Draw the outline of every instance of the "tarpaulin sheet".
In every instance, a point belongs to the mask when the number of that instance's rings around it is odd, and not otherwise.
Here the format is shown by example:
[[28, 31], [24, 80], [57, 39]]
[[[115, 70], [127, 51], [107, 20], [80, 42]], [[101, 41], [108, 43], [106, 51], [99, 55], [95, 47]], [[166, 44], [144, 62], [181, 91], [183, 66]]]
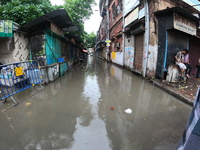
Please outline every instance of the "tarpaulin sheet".
[[187, 123], [186, 128], [184, 132], [181, 140], [178, 146], [177, 150], [200, 150], [200, 87], [199, 87], [197, 92], [196, 97], [194, 101], [194, 106], [191, 113]]

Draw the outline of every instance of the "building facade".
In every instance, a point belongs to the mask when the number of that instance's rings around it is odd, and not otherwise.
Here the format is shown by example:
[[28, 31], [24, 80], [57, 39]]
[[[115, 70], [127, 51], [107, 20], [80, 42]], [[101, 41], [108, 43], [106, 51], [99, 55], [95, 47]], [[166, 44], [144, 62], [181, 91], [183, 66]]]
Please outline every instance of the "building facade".
[[[190, 63], [193, 69], [191, 75], [194, 76], [196, 71], [196, 62], [200, 57], [199, 42], [199, 13], [199, 1], [193, 2], [186, 0], [139, 0], [123, 0], [122, 2], [118, 0], [100, 0], [100, 4], [106, 4], [99, 7], [101, 8], [102, 20], [106, 20], [100, 25], [99, 31], [103, 30], [103, 26], [108, 33], [103, 36], [99, 36], [98, 41], [99, 43], [108, 39], [112, 42], [107, 47], [107, 53], [110, 53], [112, 62], [122, 66], [134, 72], [141, 74], [145, 77], [156, 77], [162, 79], [166, 77], [169, 64], [174, 63], [174, 57], [177, 52], [185, 49], [189, 49], [190, 59]], [[107, 27], [104, 22], [110, 24]]]
[[28, 33], [24, 32], [20, 30], [20, 26], [16, 23], [13, 23], [13, 36], [11, 37], [0, 37], [0, 63], [3, 64], [7, 64], [16, 62], [20, 62], [29, 60], [30, 51], [29, 53], [29, 51], [30, 41], [28, 37]]

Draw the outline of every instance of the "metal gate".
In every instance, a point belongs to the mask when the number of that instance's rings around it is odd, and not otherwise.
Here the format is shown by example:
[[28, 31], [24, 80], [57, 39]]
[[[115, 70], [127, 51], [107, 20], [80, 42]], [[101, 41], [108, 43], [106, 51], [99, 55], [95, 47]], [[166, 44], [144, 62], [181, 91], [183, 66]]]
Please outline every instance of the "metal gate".
[[22, 91], [30, 87], [32, 87], [38, 84], [43, 88], [45, 88], [41, 85], [42, 81], [42, 75], [41, 75], [39, 63], [36, 61], [28, 61], [24, 62], [21, 62], [3, 65], [0, 66], [0, 100], [4, 102], [9, 96], [13, 101], [15, 106], [17, 103], [12, 96], [13, 95]]
[[138, 72], [141, 72], [142, 71], [143, 57], [143, 51], [144, 43], [143, 45], [144, 39], [144, 33], [139, 33], [141, 34], [135, 35], [135, 56], [134, 61], [135, 59], [134, 64], [134, 70]]

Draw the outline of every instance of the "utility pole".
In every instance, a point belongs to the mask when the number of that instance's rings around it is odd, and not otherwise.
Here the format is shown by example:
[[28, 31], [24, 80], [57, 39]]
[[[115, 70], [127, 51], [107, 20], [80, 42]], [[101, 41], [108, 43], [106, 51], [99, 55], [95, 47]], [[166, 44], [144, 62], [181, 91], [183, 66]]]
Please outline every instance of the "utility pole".
[[143, 63], [143, 71], [142, 76], [144, 77], [146, 76], [146, 72], [148, 60], [149, 43], [149, 31], [150, 33], [149, 29], [150, 31], [149, 26], [149, 11], [148, 0], [143, 1], [145, 2], [145, 42], [144, 49], [143, 60], [144, 58]]
[[125, 8], [124, 3], [125, 5], [125, 0], [123, 0], [122, 3], [123, 8], [122, 9], [123, 13], [122, 11], [123, 17], [122, 15], [123, 19], [123, 21], [122, 25], [123, 23], [122, 27], [123, 25], [122, 30], [122, 34], [123, 32], [122, 36], [122, 40], [123, 44], [122, 42], [123, 54], [123, 67], [125, 64], [125, 32], [124, 34], [125, 28], [125, 15], [124, 11], [125, 13]]

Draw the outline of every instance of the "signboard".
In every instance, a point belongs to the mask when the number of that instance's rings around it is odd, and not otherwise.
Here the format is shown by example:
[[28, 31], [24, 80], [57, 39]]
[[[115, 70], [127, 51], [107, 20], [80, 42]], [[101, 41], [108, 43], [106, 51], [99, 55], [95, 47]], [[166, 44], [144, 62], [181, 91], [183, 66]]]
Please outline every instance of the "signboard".
[[175, 13], [173, 15], [174, 19], [173, 17], [174, 21], [174, 28], [181, 31], [192, 35], [196, 35], [197, 28], [196, 23], [190, 20], [179, 15]]
[[200, 11], [200, 2], [197, 0], [184, 0], [182, 1], [188, 4], [193, 7], [199, 11]]
[[23, 67], [21, 66], [22, 67], [17, 67], [13, 70], [15, 70], [15, 75], [18, 77], [24, 75]]
[[140, 19], [144, 17], [145, 17], [145, 8], [141, 8], [143, 9], [139, 10], [138, 19]]
[[52, 23], [51, 24], [51, 31], [57, 34], [57, 35], [64, 36], [62, 34], [62, 30], [56, 25]]
[[110, 45], [111, 44], [107, 43], [106, 46], [109, 47]]
[[133, 11], [126, 17], [125, 18], [125, 27], [137, 19], [138, 19], [138, 15], [139, 9], [138, 7]]
[[13, 21], [11, 20], [0, 20], [0, 37], [13, 37]]
[[140, 4], [140, 0], [125, 0], [124, 3], [124, 17], [126, 15], [136, 7]]

